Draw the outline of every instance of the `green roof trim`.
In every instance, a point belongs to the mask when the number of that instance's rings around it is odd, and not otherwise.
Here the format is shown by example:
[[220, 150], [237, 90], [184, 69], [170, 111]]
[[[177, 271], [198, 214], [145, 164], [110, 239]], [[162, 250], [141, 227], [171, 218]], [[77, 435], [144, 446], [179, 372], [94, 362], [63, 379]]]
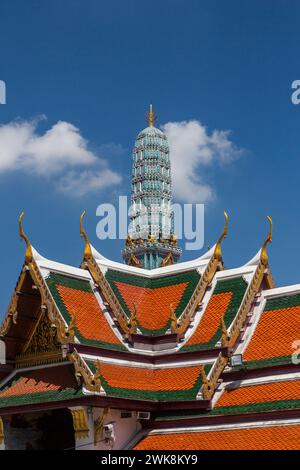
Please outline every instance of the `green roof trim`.
[[281, 309], [285, 309], [297, 306], [300, 306], [300, 294], [295, 294], [297, 295], [282, 296], [274, 298], [268, 299], [265, 306], [264, 311], [268, 311]]
[[249, 404], [223, 407], [216, 408], [212, 410], [207, 414], [211, 415], [216, 415], [244, 413], [256, 412], [273, 411], [291, 409], [300, 409], [300, 399], [291, 399], [289, 400], [283, 400], [266, 402]]
[[249, 404], [223, 407], [216, 407], [213, 409], [208, 411], [206, 410], [194, 411], [196, 410], [183, 410], [171, 412], [161, 412], [154, 417], [155, 421], [162, 421], [191, 418], [195, 418], [211, 416], [234, 414], [258, 412], [264, 412], [286, 410], [300, 409], [300, 400], [294, 399], [288, 400], [283, 400]]
[[66, 390], [58, 391], [40, 392], [15, 396], [0, 398], [0, 408], [4, 408], [13, 406], [17, 406], [37, 404], [47, 402], [59, 401], [68, 400], [79, 398], [84, 396], [81, 391], [77, 391], [70, 389], [64, 389]]
[[[218, 294], [229, 292], [233, 294], [227, 309], [224, 316], [224, 319], [226, 327], [229, 328], [233, 321], [239, 309], [243, 299], [248, 286], [248, 284], [242, 276], [237, 278], [230, 279], [228, 280], [218, 281], [213, 292], [212, 296]], [[209, 349], [214, 348], [216, 344], [221, 338], [222, 331], [222, 327], [221, 322], [218, 328], [210, 340], [205, 343], [198, 344], [194, 345], [186, 345], [181, 348], [180, 352], [192, 351], [199, 350]], [[201, 327], [201, 321], [199, 326]]]
[[[80, 398], [84, 396], [81, 388], [77, 389], [71, 388], [67, 388], [55, 391], [35, 392], [28, 394], [23, 394], [8, 396], [0, 397], [0, 408], [4, 408], [14, 406], [19, 406], [37, 404], [41, 403], [57, 401], [70, 400]], [[0, 393], [8, 389], [19, 381], [20, 379], [25, 378], [21, 372], [12, 378], [2, 389]]]
[[51, 272], [47, 279], [46, 279], [48, 286], [53, 285], [51, 284], [57, 285], [57, 284], [77, 290], [86, 292], [93, 293], [90, 283], [88, 280], [80, 279], [56, 273]]
[[[69, 325], [72, 318], [63, 301], [56, 286], [60, 285], [76, 290], [87, 292], [93, 294], [93, 291], [89, 282], [90, 281], [77, 279], [71, 277], [51, 272], [49, 276], [46, 279], [47, 284], [52, 296], [64, 319]], [[102, 341], [94, 340], [85, 338], [81, 333], [79, 329], [75, 325], [75, 337], [79, 340], [81, 344], [86, 345], [100, 347], [112, 350], [127, 351], [127, 348], [121, 344], [114, 344]]]
[[174, 411], [171, 411], [159, 412], [159, 414], [155, 414], [154, 421], [170, 421], [179, 419], [194, 418], [199, 418], [200, 416], [207, 415], [207, 411], [205, 410], [178, 410]]
[[245, 361], [246, 369], [256, 369], [264, 367], [274, 366], [292, 364], [292, 354], [288, 356], [275, 357], [264, 359], [255, 360], [249, 361]]
[[[152, 279], [137, 275], [128, 274], [113, 270], [108, 269], [105, 276], [118, 300], [123, 310], [129, 319], [131, 313], [118, 288], [115, 282], [120, 282], [134, 286], [149, 289], [157, 289], [162, 287], [166, 287], [178, 284], [184, 283], [188, 284], [176, 308], [175, 313], [177, 318], [180, 317], [194, 292], [197, 285], [201, 277], [197, 270], [193, 270], [168, 276], [164, 276]], [[138, 326], [142, 334], [154, 336], [164, 335], [170, 326], [170, 319], [163, 328], [152, 330], [144, 328], [138, 321]]]

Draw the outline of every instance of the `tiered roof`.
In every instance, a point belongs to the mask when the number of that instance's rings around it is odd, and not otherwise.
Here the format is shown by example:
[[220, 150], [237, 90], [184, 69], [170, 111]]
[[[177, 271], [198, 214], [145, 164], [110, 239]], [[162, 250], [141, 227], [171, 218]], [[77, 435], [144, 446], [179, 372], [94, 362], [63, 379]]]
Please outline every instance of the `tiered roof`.
[[[31, 245], [20, 226], [22, 235], [27, 245], [25, 262], [1, 330], [7, 349], [6, 376], [0, 384], [0, 414], [6, 414], [15, 410], [48, 407], [50, 402], [64, 406], [81, 403], [103, 407], [150, 411], [150, 419], [131, 445], [135, 448], [246, 448], [269, 448], [272, 435], [283, 440], [272, 447], [293, 448], [296, 439], [286, 442], [290, 435], [298, 436], [300, 401], [299, 365], [293, 363], [292, 354], [300, 319], [300, 285], [274, 289], [265, 246], [272, 236], [270, 232], [262, 248], [252, 260], [239, 268], [224, 270], [220, 245], [227, 232], [227, 225], [216, 245], [203, 256], [192, 261], [150, 270], [113, 262], [105, 258], [92, 247], [81, 223], [81, 232], [85, 239], [84, 259], [79, 269], [48, 260], [40, 255]], [[242, 359], [236, 366], [232, 359], [240, 354]]]

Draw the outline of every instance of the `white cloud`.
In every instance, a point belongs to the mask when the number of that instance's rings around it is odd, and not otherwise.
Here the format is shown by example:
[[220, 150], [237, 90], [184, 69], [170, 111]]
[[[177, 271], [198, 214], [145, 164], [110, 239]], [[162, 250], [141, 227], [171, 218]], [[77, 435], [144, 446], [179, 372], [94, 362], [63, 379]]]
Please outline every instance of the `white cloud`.
[[[88, 143], [82, 136], [79, 129], [69, 122], [59, 121], [43, 134], [39, 136], [37, 129], [40, 119], [35, 121], [15, 121], [0, 126], [0, 174], [9, 171], [21, 171], [47, 177], [55, 176], [55, 180], [57, 188], [66, 192], [77, 194], [81, 191], [81, 195], [86, 194], [90, 191], [99, 190], [111, 185], [121, 182], [121, 176], [109, 169], [106, 162], [88, 148]], [[110, 147], [114, 145], [116, 149], [120, 149], [118, 145], [109, 143]], [[84, 184], [84, 188], [79, 188], [80, 184]]]
[[122, 178], [119, 174], [107, 168], [102, 169], [104, 170], [94, 171], [87, 170], [80, 173], [73, 171], [66, 174], [60, 181], [57, 187], [60, 191], [72, 194], [78, 197], [83, 196], [90, 192], [102, 190], [110, 187], [121, 182]]
[[162, 126], [162, 129], [165, 133], [169, 141], [172, 171], [172, 180], [173, 192], [176, 199], [186, 202], [199, 202], [203, 203], [211, 200], [214, 196], [214, 190], [211, 184], [207, 183], [204, 177], [200, 175], [202, 169], [214, 163], [224, 164], [230, 162], [241, 154], [241, 150], [236, 147], [229, 138], [230, 131], [223, 131], [215, 130], [209, 135], [207, 128], [198, 121], [192, 120], [193, 121], [169, 122]]
[[67, 122], [59, 121], [41, 136], [36, 133], [38, 121], [24, 122], [13, 122], [0, 126], [0, 172], [8, 170], [29, 170], [36, 173], [43, 174], [56, 173], [68, 166], [81, 165], [89, 165], [95, 163], [96, 157], [92, 152], [88, 150], [86, 140], [81, 136], [78, 128]]

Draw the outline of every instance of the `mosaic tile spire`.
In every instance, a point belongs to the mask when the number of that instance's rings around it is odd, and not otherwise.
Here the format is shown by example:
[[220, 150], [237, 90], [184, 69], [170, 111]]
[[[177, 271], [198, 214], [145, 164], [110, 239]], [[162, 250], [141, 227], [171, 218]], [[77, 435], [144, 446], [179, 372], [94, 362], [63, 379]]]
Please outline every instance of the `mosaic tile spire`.
[[131, 221], [126, 246], [122, 253], [126, 263], [149, 269], [160, 267], [175, 263], [181, 255], [181, 251], [177, 244], [176, 238], [174, 234], [174, 215], [171, 207], [172, 201], [172, 191], [169, 146], [166, 136], [161, 130], [155, 127], [156, 116], [151, 104], [147, 116], [148, 126], [137, 135], [133, 151], [133, 161], [131, 195]]

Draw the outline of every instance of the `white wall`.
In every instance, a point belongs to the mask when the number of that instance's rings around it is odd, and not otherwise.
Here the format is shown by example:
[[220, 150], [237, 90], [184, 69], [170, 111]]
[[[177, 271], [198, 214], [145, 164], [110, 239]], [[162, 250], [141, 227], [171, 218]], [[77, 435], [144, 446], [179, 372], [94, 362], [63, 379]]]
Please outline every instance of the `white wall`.
[[136, 420], [136, 413], [132, 412], [132, 418], [121, 418], [121, 410], [111, 410], [106, 417], [104, 424], [113, 423], [114, 427], [115, 440], [114, 443], [109, 443], [105, 442], [104, 437], [100, 435], [98, 438], [98, 442], [96, 446], [94, 444], [94, 422], [103, 412], [103, 408], [95, 408], [86, 407], [86, 413], [88, 421], [88, 425], [90, 430], [88, 437], [76, 440], [76, 449], [81, 450], [120, 450], [124, 448], [128, 442], [132, 439], [134, 435], [138, 433], [141, 427], [139, 423]]

